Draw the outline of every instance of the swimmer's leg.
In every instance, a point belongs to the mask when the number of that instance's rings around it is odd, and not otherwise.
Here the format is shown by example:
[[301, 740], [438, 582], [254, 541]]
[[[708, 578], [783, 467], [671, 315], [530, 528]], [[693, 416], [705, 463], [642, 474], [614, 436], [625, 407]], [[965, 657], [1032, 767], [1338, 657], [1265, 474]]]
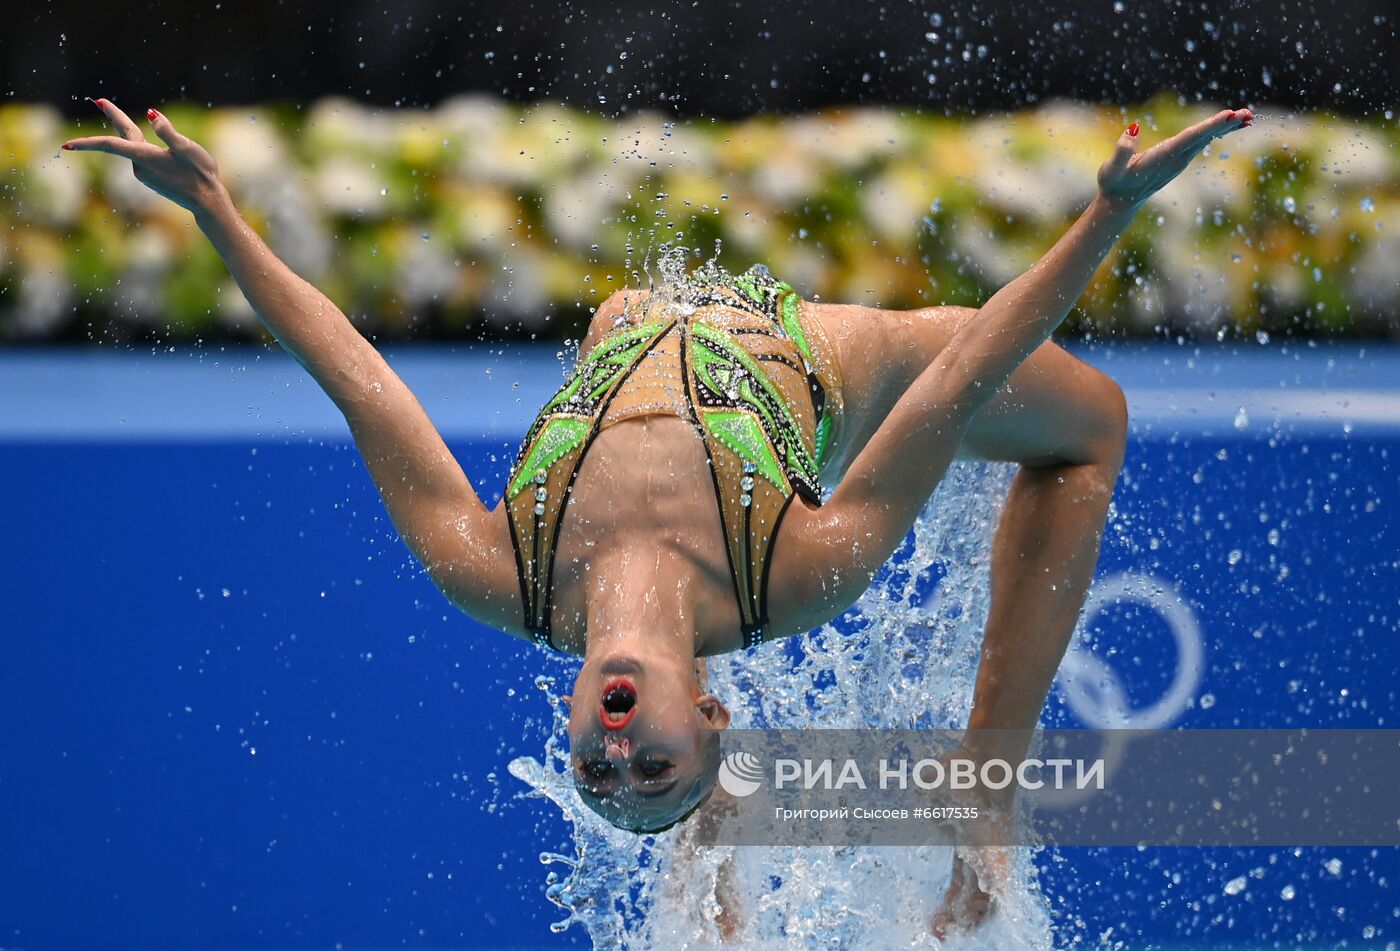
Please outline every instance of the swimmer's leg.
[[[668, 932], [662, 931], [659, 937], [685, 940], [700, 935], [714, 938], [722, 946], [741, 946], [749, 910], [745, 906], [738, 884], [738, 873], [732, 848], [720, 857], [716, 866], [713, 853], [707, 854], [710, 848], [697, 843], [714, 829], [705, 828], [711, 823], [724, 821], [716, 812], [732, 812], [732, 804], [719, 801], [723, 794], [718, 790], [713, 798], [702, 806], [692, 821], [685, 824], [678, 830], [660, 906], [665, 909]], [[697, 911], [699, 915], [698, 921], [692, 917]]]
[[[961, 456], [1019, 463], [996, 534], [991, 565], [991, 602], [964, 749], [956, 755], [979, 759], [1021, 759], [1070, 638], [1096, 561], [1102, 529], [1123, 454], [1128, 414], [1122, 392], [1111, 379], [1048, 342], [1015, 371], [1001, 391], [972, 420], [961, 443]], [[900, 313], [831, 306], [824, 311], [826, 331], [837, 347], [848, 389], [849, 443], [837, 445], [836, 462], [855, 457], [899, 397], [975, 311], [962, 308], [938, 308]], [[932, 924], [940, 936], [952, 926], [968, 927], [979, 923], [992, 908], [990, 896], [1009, 872], [1009, 856], [1003, 848], [959, 853], [944, 905]], [[1010, 809], [1010, 802], [987, 805]]]
[[[1036, 349], [971, 421], [960, 444], [960, 457], [1019, 463], [996, 534], [991, 567], [992, 599], [969, 724], [977, 754], [1023, 756], [1022, 739], [976, 735], [989, 730], [1028, 731], [1035, 726], [1081, 607], [1096, 562], [1102, 528], [1122, 460], [1128, 415], [1122, 391], [1110, 378], [1048, 341]], [[837, 349], [846, 388], [847, 421], [833, 453], [833, 471], [823, 471], [824, 478], [839, 477], [846, 461], [855, 458], [908, 388], [977, 311], [953, 306], [898, 312], [840, 305], [811, 305]]]
[[1123, 456], [1127, 427], [1127, 407], [1121, 390], [1112, 380], [1048, 343], [1013, 375], [1009, 386], [976, 417], [962, 444], [968, 456], [1019, 463], [996, 534], [991, 563], [991, 602], [965, 745], [975, 758], [1021, 758], [1030, 738], [1018, 733], [1034, 729], [1076, 622], [1097, 560], [1102, 530]]

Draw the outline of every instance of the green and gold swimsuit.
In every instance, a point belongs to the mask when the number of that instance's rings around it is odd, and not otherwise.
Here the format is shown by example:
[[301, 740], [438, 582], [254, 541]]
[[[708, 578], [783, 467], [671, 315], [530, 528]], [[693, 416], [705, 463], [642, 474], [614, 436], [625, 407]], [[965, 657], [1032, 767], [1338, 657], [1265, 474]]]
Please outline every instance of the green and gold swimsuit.
[[554, 557], [567, 501], [584, 456], [597, 433], [625, 419], [648, 415], [674, 415], [692, 422], [707, 452], [746, 646], [761, 644], [767, 623], [768, 568], [779, 525], [795, 494], [820, 505], [822, 490], [818, 475], [840, 419], [840, 378], [835, 359], [818, 322], [805, 316], [797, 293], [758, 265], [739, 276], [715, 269], [648, 297], [580, 360], [569, 380], [544, 407], [529, 430], [510, 474], [505, 492], [527, 627], [539, 645], [553, 647], [550, 622]]

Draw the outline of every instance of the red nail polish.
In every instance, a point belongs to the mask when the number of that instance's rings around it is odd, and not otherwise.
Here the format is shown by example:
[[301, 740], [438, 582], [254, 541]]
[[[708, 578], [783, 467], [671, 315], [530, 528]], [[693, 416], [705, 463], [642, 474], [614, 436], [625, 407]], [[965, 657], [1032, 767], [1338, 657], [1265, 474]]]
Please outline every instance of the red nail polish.
[[100, 109], [105, 107], [108, 101], [103, 98], [99, 98], [91, 101]]
[[1128, 127], [1127, 131], [1128, 135], [1135, 137], [1139, 134], [1139, 124], [1135, 122]]
[[74, 150], [74, 148], [71, 144], [67, 143], [63, 143], [60, 147], [64, 150]]
[[154, 121], [159, 115], [158, 111], [153, 108], [149, 108], [147, 112], [148, 119]]

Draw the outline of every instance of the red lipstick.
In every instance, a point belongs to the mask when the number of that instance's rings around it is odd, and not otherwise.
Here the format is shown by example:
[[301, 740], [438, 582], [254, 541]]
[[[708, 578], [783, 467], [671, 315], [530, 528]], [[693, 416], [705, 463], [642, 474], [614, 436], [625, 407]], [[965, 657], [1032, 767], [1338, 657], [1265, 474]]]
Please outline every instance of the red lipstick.
[[635, 716], [637, 708], [637, 691], [632, 682], [625, 678], [614, 678], [604, 685], [599, 711], [600, 721], [606, 730], [617, 731], [624, 729]]

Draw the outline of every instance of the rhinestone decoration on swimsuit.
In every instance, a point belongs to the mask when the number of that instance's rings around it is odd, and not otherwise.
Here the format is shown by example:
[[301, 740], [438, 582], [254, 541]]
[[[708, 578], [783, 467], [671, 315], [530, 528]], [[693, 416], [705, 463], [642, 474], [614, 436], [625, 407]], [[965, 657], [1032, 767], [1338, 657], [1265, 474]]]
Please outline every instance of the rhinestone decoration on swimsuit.
[[[757, 266], [739, 277], [716, 271], [693, 276], [681, 286], [677, 308], [637, 324], [623, 322], [583, 357], [571, 378], [544, 407], [527, 434], [508, 481], [506, 496], [527, 627], [541, 646], [552, 646], [550, 615], [554, 552], [572, 482], [593, 438], [604, 428], [632, 415], [676, 413], [694, 424], [709, 457], [746, 647], [761, 643], [767, 619], [767, 570], [778, 527], [794, 493], [818, 505], [823, 492], [817, 476], [833, 423], [826, 392], [815, 371], [795, 291]], [[630, 382], [643, 360], [675, 360], [672, 385], [685, 387], [680, 406], [632, 390], [660, 386], [655, 380]]]

